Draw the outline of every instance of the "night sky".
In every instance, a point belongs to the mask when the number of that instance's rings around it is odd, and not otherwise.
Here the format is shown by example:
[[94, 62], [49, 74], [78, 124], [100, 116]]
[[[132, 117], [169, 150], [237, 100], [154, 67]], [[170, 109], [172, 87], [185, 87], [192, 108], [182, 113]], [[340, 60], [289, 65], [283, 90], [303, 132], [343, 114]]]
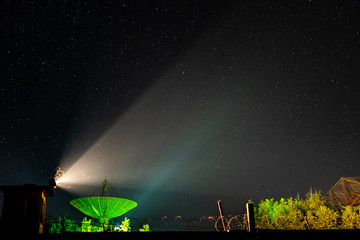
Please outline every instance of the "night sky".
[[[341, 176], [359, 176], [360, 170], [360, 3], [356, 1], [122, 1], [8, 1], [1, 2], [0, 162], [0, 185], [31, 183], [43, 185], [53, 176], [57, 167], [72, 167], [94, 188], [86, 190], [88, 195], [94, 192], [106, 175], [116, 195], [137, 201], [140, 205], [131, 212], [139, 217], [174, 215], [197, 216], [218, 214], [215, 201], [222, 199], [226, 214], [243, 213], [246, 201], [251, 198], [256, 202], [264, 198], [296, 197], [297, 192], [303, 197], [311, 187], [327, 192]], [[82, 193], [62, 188], [55, 190], [55, 196], [48, 199], [48, 215], [54, 216], [74, 212], [68, 201]]]

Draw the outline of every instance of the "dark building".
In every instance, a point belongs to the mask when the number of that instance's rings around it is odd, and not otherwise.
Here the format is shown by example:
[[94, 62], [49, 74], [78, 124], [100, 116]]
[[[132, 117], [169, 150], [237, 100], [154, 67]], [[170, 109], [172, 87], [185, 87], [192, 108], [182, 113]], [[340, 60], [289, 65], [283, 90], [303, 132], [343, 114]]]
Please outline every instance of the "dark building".
[[1, 222], [1, 227], [2, 231], [19, 231], [19, 229], [27, 233], [42, 233], [45, 221], [46, 205], [46, 198], [53, 195], [53, 189], [55, 185], [50, 184], [46, 186], [40, 186], [33, 184], [25, 184], [21, 186], [0, 186], [0, 190], [3, 192], [4, 196], [3, 208]]

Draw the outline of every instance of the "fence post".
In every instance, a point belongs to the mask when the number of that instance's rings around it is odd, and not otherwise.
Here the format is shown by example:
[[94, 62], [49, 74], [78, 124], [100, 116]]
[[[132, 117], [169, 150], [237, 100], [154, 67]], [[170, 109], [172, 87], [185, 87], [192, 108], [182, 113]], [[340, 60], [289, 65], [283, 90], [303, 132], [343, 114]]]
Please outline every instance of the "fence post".
[[218, 200], [218, 206], [220, 217], [222, 221], [223, 229], [225, 231], [227, 230], [224, 219], [226, 217], [224, 217], [222, 205], [221, 200]]
[[246, 206], [247, 214], [247, 218], [248, 226], [247, 231], [251, 233], [255, 233], [256, 228], [255, 225], [254, 207], [253, 203], [247, 203]]

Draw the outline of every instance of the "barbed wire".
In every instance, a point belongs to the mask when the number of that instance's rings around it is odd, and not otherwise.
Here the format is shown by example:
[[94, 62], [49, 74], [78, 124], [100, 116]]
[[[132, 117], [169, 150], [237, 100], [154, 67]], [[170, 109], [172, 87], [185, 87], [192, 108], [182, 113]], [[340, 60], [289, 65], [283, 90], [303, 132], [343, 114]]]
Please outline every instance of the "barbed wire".
[[134, 224], [135, 230], [137, 226], [141, 227], [145, 224], [149, 224], [151, 230], [154, 231], [223, 231], [221, 224], [221, 219], [223, 218], [226, 225], [226, 230], [242, 230], [246, 229], [246, 215], [236, 215], [232, 216], [230, 215], [225, 217], [217, 216], [204, 216], [200, 218], [185, 218], [181, 216], [172, 217], [168, 216], [165, 216], [161, 218], [152, 218], [152, 217], [140, 219], [141, 218], [129, 218], [131, 223]]

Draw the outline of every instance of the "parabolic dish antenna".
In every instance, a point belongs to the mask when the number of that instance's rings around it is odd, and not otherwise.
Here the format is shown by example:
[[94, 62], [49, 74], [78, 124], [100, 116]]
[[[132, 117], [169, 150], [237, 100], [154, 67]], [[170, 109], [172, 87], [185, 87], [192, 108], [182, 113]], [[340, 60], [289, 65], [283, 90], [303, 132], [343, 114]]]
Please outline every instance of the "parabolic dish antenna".
[[70, 204], [79, 210], [86, 215], [100, 220], [103, 219], [110, 219], [121, 216], [130, 210], [136, 207], [137, 203], [131, 200], [121, 198], [113, 197], [93, 196], [95, 197], [88, 197], [78, 198], [71, 201]]
[[86, 215], [95, 218], [104, 223], [113, 218], [118, 217], [124, 214], [137, 206], [137, 202], [127, 199], [115, 197], [108, 197], [107, 190], [108, 185], [105, 179], [103, 187], [103, 195], [107, 196], [95, 196], [78, 198], [71, 201], [70, 200], [70, 204]]

